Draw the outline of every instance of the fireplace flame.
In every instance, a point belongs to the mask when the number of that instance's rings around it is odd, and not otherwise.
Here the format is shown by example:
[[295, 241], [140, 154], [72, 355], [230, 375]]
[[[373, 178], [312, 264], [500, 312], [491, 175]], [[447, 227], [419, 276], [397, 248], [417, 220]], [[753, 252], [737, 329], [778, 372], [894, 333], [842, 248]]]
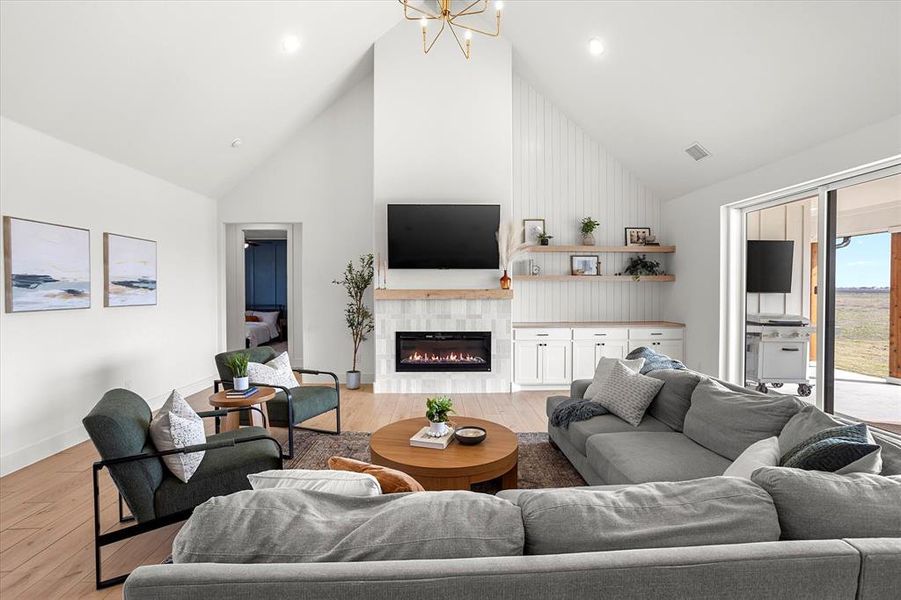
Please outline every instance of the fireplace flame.
[[483, 364], [487, 361], [481, 357], [473, 355], [469, 353], [462, 353], [452, 352], [444, 354], [424, 353], [415, 351], [402, 360], [403, 363], [425, 364]]

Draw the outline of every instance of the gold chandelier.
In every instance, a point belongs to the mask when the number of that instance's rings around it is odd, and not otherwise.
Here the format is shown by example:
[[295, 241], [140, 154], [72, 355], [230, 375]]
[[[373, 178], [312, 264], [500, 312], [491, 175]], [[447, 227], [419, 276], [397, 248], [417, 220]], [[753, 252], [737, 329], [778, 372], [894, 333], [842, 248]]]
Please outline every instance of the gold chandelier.
[[[446, 28], [450, 30], [466, 59], [470, 59], [471, 49], [471, 41], [473, 32], [492, 37], [498, 37], [500, 32], [500, 24], [503, 2], [499, 1], [494, 2], [495, 6], [496, 28], [494, 32], [487, 31], [456, 21], [461, 18], [485, 13], [488, 9], [489, 0], [475, 0], [456, 13], [451, 10], [452, 0], [432, 0], [438, 10], [438, 15], [425, 9], [412, 5], [413, 0], [398, 0], [404, 7], [404, 15], [407, 20], [419, 20], [421, 27], [424, 53], [428, 53]], [[441, 20], [440, 29], [429, 44], [428, 35], [429, 21]], [[458, 28], [463, 32], [463, 41], [458, 34]], [[416, 13], [411, 16], [408, 10]]]

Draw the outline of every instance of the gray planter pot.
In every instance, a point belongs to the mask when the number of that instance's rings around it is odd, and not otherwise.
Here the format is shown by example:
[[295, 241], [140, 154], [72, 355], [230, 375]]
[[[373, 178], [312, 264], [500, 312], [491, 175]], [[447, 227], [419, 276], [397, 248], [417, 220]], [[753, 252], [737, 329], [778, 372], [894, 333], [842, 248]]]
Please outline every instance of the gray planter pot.
[[346, 376], [346, 388], [354, 390], [360, 388], [361, 380], [361, 371], [347, 371]]
[[582, 245], [587, 246], [592, 246], [596, 245], [596, 240], [592, 233], [582, 234]]

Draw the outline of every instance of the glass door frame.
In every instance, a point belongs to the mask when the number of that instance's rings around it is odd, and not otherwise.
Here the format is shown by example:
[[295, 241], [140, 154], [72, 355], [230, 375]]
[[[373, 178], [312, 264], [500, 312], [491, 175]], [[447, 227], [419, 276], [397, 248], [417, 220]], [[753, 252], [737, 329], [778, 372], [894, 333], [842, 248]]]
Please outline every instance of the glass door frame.
[[745, 330], [746, 314], [745, 255], [747, 240], [746, 222], [748, 213], [817, 196], [817, 221], [816, 226], [818, 245], [817, 263], [818, 279], [816, 337], [816, 384], [814, 388], [816, 407], [832, 414], [834, 407], [835, 296], [835, 243], [827, 244], [824, 251], [822, 240], [835, 240], [838, 190], [844, 188], [901, 173], [901, 154], [889, 158], [828, 176], [722, 206], [721, 210], [720, 253], [719, 378], [743, 386], [745, 382]]

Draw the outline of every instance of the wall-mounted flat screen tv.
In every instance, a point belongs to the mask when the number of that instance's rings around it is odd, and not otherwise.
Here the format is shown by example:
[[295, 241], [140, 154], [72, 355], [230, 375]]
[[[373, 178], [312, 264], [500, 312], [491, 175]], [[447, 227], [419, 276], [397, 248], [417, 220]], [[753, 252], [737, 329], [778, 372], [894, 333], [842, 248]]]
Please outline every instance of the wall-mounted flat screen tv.
[[393, 269], [498, 269], [499, 259], [496, 235], [499, 227], [500, 205], [462, 204], [389, 204], [387, 208], [388, 266]]
[[746, 289], [747, 293], [790, 293], [792, 289], [792, 278], [794, 241], [764, 240], [749, 240], [747, 244]]

